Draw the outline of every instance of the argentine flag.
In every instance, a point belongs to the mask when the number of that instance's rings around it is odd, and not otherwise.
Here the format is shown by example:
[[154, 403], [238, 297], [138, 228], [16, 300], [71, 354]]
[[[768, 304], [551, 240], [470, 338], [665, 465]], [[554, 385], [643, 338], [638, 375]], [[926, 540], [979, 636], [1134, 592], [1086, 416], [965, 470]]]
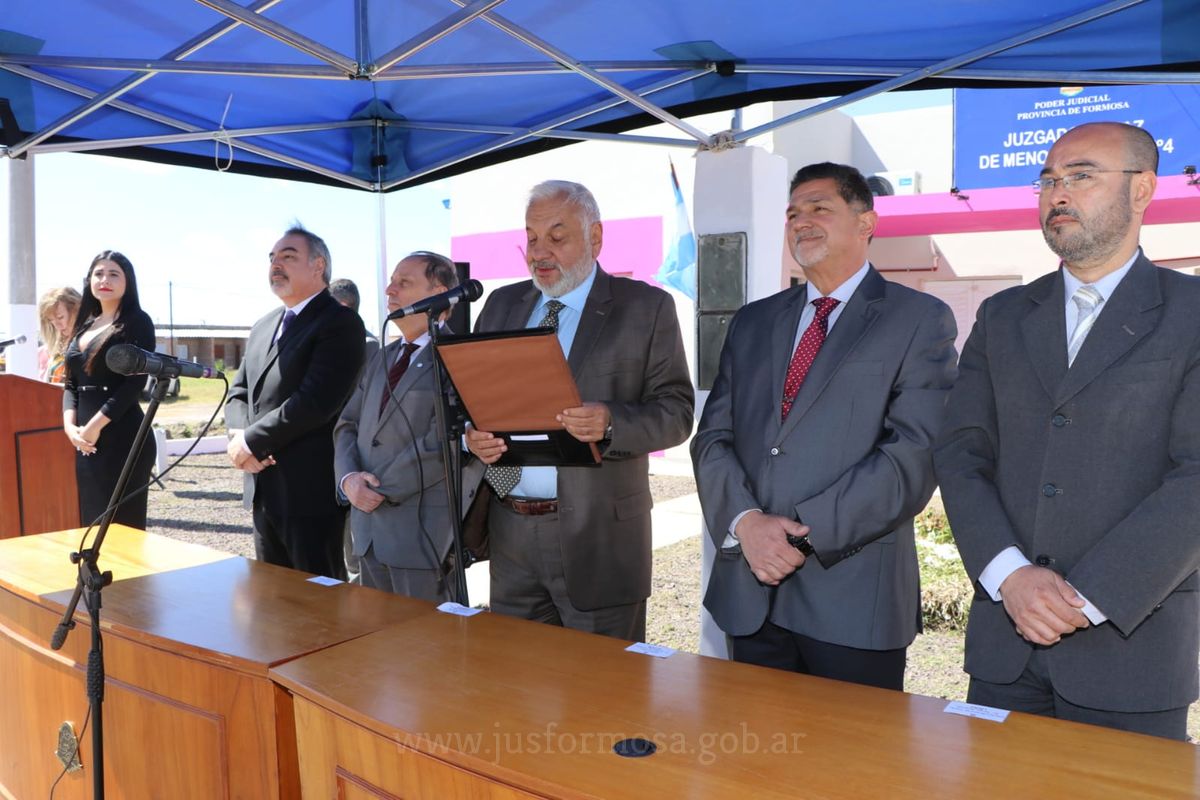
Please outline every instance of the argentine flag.
[[674, 167], [671, 161], [671, 179], [674, 196], [675, 214], [675, 224], [674, 237], [669, 250], [655, 277], [656, 281], [662, 285], [678, 290], [694, 301], [697, 296], [697, 278], [696, 267], [697, 255], [696, 240], [689, 221], [686, 208]]

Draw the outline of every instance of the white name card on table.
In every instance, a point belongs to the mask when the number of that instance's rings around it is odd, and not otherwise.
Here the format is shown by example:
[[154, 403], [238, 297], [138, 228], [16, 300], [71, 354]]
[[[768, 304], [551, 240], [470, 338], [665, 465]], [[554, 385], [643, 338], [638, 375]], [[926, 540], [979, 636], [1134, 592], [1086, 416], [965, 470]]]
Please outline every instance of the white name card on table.
[[658, 658], [667, 658], [674, 654], [676, 650], [663, 646], [650, 644], [643, 642], [638, 642], [626, 648], [627, 651], [647, 655]]
[[437, 610], [442, 612], [465, 617], [470, 617], [482, 612], [482, 608], [473, 608], [467, 607], [455, 602], [447, 601], [437, 606]]
[[1010, 712], [1007, 710], [981, 705], [952, 701], [944, 708], [944, 712], [1001, 723], [1005, 721]]

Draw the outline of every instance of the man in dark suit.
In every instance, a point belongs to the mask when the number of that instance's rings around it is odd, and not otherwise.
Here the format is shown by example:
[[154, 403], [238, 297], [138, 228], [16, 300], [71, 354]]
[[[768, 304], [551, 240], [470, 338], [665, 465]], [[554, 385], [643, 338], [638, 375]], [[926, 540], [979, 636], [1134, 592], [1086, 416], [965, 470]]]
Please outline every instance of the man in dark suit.
[[[651, 583], [651, 497], [648, 475], [648, 453], [682, 443], [692, 429], [694, 396], [673, 301], [666, 292], [638, 281], [610, 276], [597, 263], [603, 234], [597, 202], [584, 186], [564, 181], [548, 181], [533, 188], [526, 211], [527, 259], [532, 279], [493, 291], [477, 321], [478, 332], [548, 325], [555, 328], [584, 405], [563, 410], [558, 420], [579, 441], [597, 443], [604, 457], [601, 467], [526, 468], [518, 475], [489, 469], [490, 499], [487, 522], [490, 533], [491, 607], [493, 611], [631, 640], [644, 640], [646, 603]], [[504, 440], [474, 429], [467, 434], [468, 447], [483, 463], [492, 464], [507, 449]]]
[[245, 357], [230, 389], [226, 415], [231, 434], [227, 452], [232, 464], [246, 473], [246, 497], [253, 510], [256, 555], [258, 560], [337, 578], [346, 577], [341, 551], [345, 511], [337, 502], [334, 489], [332, 427], [351, 391], [363, 360], [364, 328], [357, 314], [336, 302], [328, 291], [331, 263], [328, 248], [320, 238], [297, 225], [285, 233], [270, 253], [269, 285], [284, 305], [256, 322], [248, 338]]
[[719, 370], [691, 447], [704, 519], [718, 549], [704, 603], [729, 638], [734, 660], [901, 690], [908, 647], [920, 626], [919, 587], [913, 520], [934, 491], [931, 445], [942, 420], [945, 395], [953, 381], [955, 324], [949, 308], [933, 297], [884, 280], [866, 259], [877, 218], [864, 176], [852, 167], [822, 162], [799, 170], [791, 183], [785, 236], [808, 282], [746, 306], [732, 319], [721, 356]]
[[1045, 240], [1062, 261], [1060, 269], [1028, 285], [1000, 292], [983, 303], [966, 345], [935, 458], [947, 513], [968, 574], [978, 585], [968, 624], [965, 670], [971, 675], [969, 701], [1174, 738], [1185, 738], [1187, 705], [1197, 698], [1200, 526], [1200, 279], [1156, 267], [1139, 251], [1140, 222], [1155, 192], [1158, 149], [1152, 137], [1139, 127], [1098, 122], [1074, 128], [1053, 145], [1041, 173], [1039, 207]]
[[[410, 314], [394, 321], [401, 336], [383, 349], [383, 356], [371, 358], [334, 428], [335, 468], [338, 490], [351, 506], [352, 551], [363, 585], [435, 602], [452, 600], [453, 586], [448, 560], [453, 540], [452, 523], [448, 508], [439, 428], [436, 419], [432, 356], [427, 314]], [[432, 252], [417, 252], [398, 262], [387, 288], [389, 313], [458, 286], [459, 282], [453, 261]], [[467, 504], [473, 497], [480, 473], [464, 481]]]

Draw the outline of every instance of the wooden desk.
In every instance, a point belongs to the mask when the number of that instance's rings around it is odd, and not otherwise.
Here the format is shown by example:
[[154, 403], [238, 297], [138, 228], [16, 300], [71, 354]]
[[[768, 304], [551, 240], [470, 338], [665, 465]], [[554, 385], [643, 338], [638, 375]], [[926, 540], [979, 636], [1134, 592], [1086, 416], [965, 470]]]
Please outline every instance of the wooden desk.
[[[99, 566], [114, 573], [114, 583], [104, 590], [102, 620], [107, 677], [104, 710], [106, 795], [111, 798], [199, 798], [295, 798], [298, 782], [290, 696], [268, 680], [269, 667], [430, 611], [429, 605], [359, 587], [314, 585], [307, 574], [263, 564], [115, 525], [104, 543]], [[0, 797], [44, 798], [61, 767], [53, 755], [59, 725], [69, 719], [79, 731], [88, 710], [84, 679], [90, 632], [82, 603], [75, 618], [78, 623], [61, 652], [49, 650], [49, 638], [73, 590], [76, 572], [67, 554], [78, 547], [78, 530], [0, 540], [0, 778]], [[58, 799], [91, 797], [90, 732], [83, 733], [81, 752], [84, 770], [67, 775], [55, 791]]]
[[[1200, 795], [1199, 749], [1191, 745], [1019, 714], [1001, 724], [942, 713], [945, 701], [785, 673], [686, 654], [659, 659], [624, 652], [623, 642], [485, 614], [467, 620], [435, 612], [271, 669], [272, 677], [293, 692], [304, 798], [670, 798], [1099, 798], [1194, 798]], [[656, 755], [640, 759], [620, 758], [610, 751], [614, 740], [641, 735], [660, 745]]]

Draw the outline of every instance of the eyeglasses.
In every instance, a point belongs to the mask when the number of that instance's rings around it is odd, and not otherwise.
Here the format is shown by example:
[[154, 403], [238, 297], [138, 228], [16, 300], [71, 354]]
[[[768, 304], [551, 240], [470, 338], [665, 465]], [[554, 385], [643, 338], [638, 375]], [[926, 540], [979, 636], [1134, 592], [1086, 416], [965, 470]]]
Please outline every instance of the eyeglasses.
[[1098, 170], [1083, 172], [1078, 172], [1058, 178], [1048, 177], [1042, 177], [1032, 182], [1035, 193], [1039, 193], [1053, 190], [1057, 183], [1061, 183], [1064, 190], [1080, 192], [1088, 190], [1094, 186], [1095, 175], [1104, 173], [1139, 174], [1145, 171], [1128, 169], [1120, 170]]

